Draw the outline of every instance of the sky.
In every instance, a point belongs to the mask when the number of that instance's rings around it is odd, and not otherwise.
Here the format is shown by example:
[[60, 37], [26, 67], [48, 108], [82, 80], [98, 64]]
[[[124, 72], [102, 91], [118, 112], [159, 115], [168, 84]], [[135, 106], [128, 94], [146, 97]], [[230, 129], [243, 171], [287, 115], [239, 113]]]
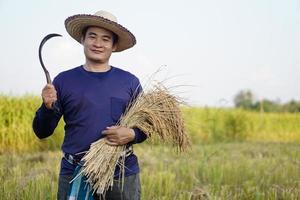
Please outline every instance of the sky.
[[183, 1], [169, 0], [162, 1], [158, 0], [146, 1], [132, 0], [122, 1], [112, 0], [108, 1], [78, 0], [46, 0], [42, 1], [32, 0], [23, 1], [9, 0], [0, 0], [0, 22], [1, 26], [0, 37], [0, 93], [8, 95], [20, 95], [29, 94], [40, 95], [46, 80], [38, 59], [38, 50], [39, 44], [44, 36], [50, 33], [58, 33], [64, 35], [50, 40], [43, 46], [43, 60], [51, 75], [52, 79], [60, 72], [79, 66], [85, 62], [82, 46], [68, 35], [64, 26], [64, 21], [67, 17], [77, 14], [92, 14], [99, 10], [105, 10], [114, 14], [118, 19], [119, 23], [129, 29], [137, 37], [137, 45], [128, 50], [113, 54], [110, 60], [110, 64], [135, 74], [144, 85], [152, 74], [159, 70], [154, 79], [164, 82], [167, 87], [171, 87], [173, 93], [181, 97], [190, 105], [205, 106], [232, 106], [234, 97], [240, 90], [250, 89], [254, 94], [256, 99], [260, 100], [264, 98], [286, 102], [292, 99], [300, 100], [300, 0], [187, 0]]

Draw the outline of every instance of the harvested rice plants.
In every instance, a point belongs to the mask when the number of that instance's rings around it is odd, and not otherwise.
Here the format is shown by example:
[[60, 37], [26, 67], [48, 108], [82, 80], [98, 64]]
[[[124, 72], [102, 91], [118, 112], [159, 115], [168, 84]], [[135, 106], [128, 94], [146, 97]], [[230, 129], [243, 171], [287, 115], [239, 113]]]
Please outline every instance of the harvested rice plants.
[[[142, 144], [134, 146], [134, 150], [138, 156], [141, 167], [142, 199], [148, 200], [153, 199], [243, 199], [300, 199], [300, 114], [280, 113], [262, 113], [226, 108], [204, 108], [182, 107], [187, 131], [191, 139], [192, 145], [188, 151], [182, 154], [177, 154], [172, 145], [146, 142]], [[56, 199], [57, 179], [61, 154], [59, 150], [63, 137], [63, 120], [50, 138], [41, 141], [36, 138], [31, 128], [32, 119], [35, 111], [41, 103], [40, 97], [31, 96], [11, 97], [0, 95], [0, 199]]]

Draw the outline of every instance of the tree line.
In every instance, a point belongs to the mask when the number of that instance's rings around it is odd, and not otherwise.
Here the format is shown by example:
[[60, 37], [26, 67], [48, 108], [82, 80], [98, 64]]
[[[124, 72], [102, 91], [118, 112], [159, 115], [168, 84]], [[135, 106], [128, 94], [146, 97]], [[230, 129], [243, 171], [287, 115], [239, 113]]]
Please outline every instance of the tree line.
[[240, 108], [248, 110], [258, 111], [265, 112], [288, 112], [295, 113], [300, 112], [300, 101], [292, 100], [289, 101], [285, 103], [281, 103], [280, 100], [275, 100], [277, 101], [267, 99], [257, 100], [256, 100], [254, 95], [252, 91], [250, 90], [241, 90], [235, 95], [234, 100], [234, 104], [236, 108]]

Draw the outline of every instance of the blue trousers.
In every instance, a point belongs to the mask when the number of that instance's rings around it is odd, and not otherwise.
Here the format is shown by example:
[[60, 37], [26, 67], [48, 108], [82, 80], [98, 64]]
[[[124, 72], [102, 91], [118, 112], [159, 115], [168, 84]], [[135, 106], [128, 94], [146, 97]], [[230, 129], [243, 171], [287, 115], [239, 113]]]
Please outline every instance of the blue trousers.
[[[123, 189], [122, 191], [122, 186], [119, 180], [114, 180], [114, 182], [113, 187], [108, 189], [108, 190], [105, 197], [100, 197], [95, 195], [94, 198], [96, 200], [140, 200], [141, 192], [141, 187], [139, 174], [135, 174], [124, 178], [124, 184]], [[70, 187], [70, 183], [69, 183], [72, 179], [72, 175], [60, 175], [59, 177], [58, 188], [57, 199], [60, 200], [67, 200], [68, 195]]]

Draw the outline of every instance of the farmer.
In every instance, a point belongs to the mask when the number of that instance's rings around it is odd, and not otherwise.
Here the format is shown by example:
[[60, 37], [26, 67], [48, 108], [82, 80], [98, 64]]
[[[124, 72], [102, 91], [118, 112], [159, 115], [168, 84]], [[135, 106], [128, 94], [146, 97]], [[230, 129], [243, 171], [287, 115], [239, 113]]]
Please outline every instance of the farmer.
[[[33, 129], [38, 138], [42, 139], [52, 135], [61, 117], [64, 116], [65, 126], [65, 135], [62, 147], [63, 155], [60, 169], [57, 199], [62, 200], [67, 199], [74, 170], [92, 143], [103, 137], [108, 145], [127, 145], [125, 167], [125, 179], [123, 189], [116, 179], [112, 188], [107, 191], [105, 199], [129, 199], [131, 200], [140, 199], [140, 190], [139, 167], [137, 157], [133, 153], [132, 144], [144, 142], [146, 135], [137, 128], [132, 129], [115, 125], [131, 99], [141, 91], [140, 83], [137, 77], [128, 72], [108, 64], [112, 52], [119, 52], [130, 48], [134, 46], [136, 42], [135, 36], [128, 30], [118, 23], [116, 17], [109, 12], [99, 11], [93, 15], [82, 14], [69, 17], [65, 20], [66, 30], [75, 40], [83, 45], [85, 60], [84, 64], [67, 71], [65, 71], [56, 76], [52, 84], [47, 84], [42, 90], [42, 98], [43, 102], [41, 106], [37, 111], [33, 121]], [[115, 177], [117, 177], [120, 170], [117, 168], [115, 172]]]

